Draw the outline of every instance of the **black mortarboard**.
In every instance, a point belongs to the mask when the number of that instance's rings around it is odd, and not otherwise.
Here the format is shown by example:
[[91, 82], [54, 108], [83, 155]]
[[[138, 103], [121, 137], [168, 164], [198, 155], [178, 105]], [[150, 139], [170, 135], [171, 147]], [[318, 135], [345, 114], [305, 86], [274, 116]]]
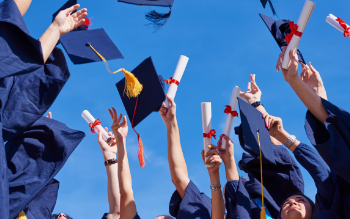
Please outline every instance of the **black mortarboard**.
[[[159, 110], [166, 97], [164, 91], [164, 81], [161, 81], [161, 77], [157, 73], [155, 68], [151, 57], [149, 57], [133, 70], [132, 72], [142, 85], [143, 89], [137, 98], [129, 98], [124, 92], [125, 82], [124, 78], [116, 84], [118, 90], [127, 113], [130, 121], [134, 127], [135, 127], [150, 114]], [[137, 100], [137, 107], [133, 121], [132, 122], [136, 103]]]
[[[271, 33], [280, 48], [282, 49], [283, 46], [288, 46], [287, 42], [285, 39], [286, 36], [291, 33], [290, 25], [288, 20], [280, 20], [276, 21], [272, 18], [262, 14], [259, 14]], [[301, 52], [298, 50], [297, 52], [299, 60], [300, 61], [305, 64], [306, 64]]]
[[100, 61], [103, 61], [99, 55], [90, 47], [90, 45], [101, 55], [107, 60], [122, 58], [124, 58], [120, 51], [109, 37], [105, 31], [106, 30], [102, 29], [98, 29], [83, 31], [75, 31], [61, 36], [60, 41], [63, 47], [66, 51], [71, 60], [75, 64], [81, 64]]
[[[44, 212], [37, 215], [43, 215], [52, 214], [52, 211], [56, 201], [57, 191], [56, 186], [50, 188], [46, 187], [53, 183], [53, 178], [60, 170], [64, 165], [68, 158], [85, 136], [84, 132], [70, 129], [66, 125], [55, 120], [46, 117], [42, 117], [20, 135], [6, 143], [7, 172], [9, 191], [9, 204], [10, 218], [15, 218], [23, 210], [27, 207], [31, 209], [42, 209]], [[40, 195], [49, 192], [51, 195]], [[50, 208], [51, 212], [47, 212]], [[49, 196], [53, 199], [48, 199]]]
[[149, 12], [145, 15], [146, 19], [151, 22], [150, 25], [152, 25], [155, 30], [155, 32], [161, 29], [161, 27], [165, 25], [169, 19], [171, 15], [171, 8], [174, 2], [174, 0], [119, 0], [117, 1], [121, 2], [138, 5], [158, 6], [169, 7], [170, 11], [167, 13], [159, 13], [154, 10], [153, 10]]
[[276, 15], [276, 12], [271, 1], [272, 0], [260, 0], [264, 8], [266, 7], [267, 2], [269, 2], [270, 7], [272, 11], [273, 15]]
[[[53, 14], [53, 18], [52, 21], [54, 21], [54, 20], [60, 11], [64, 10], [77, 4], [78, 4], [77, 2], [79, 1], [75, 0], [68, 0], [60, 9]], [[86, 30], [88, 29], [90, 24], [89, 25], [90, 20], [86, 17], [85, 19], [86, 19], [83, 25], [80, 26], [73, 30], [75, 31]], [[72, 14], [76, 12], [78, 10], [76, 10], [72, 12]]]
[[238, 98], [239, 105], [241, 118], [241, 125], [235, 128], [236, 135], [239, 135], [239, 140], [241, 145], [244, 150], [248, 152], [254, 156], [260, 156], [260, 152], [259, 148], [257, 130], [259, 131], [259, 136], [261, 147], [262, 157], [275, 165], [275, 158], [274, 154], [273, 147], [268, 129], [266, 128], [264, 119], [262, 117], [262, 113], [261, 113], [251, 105], [247, 103], [242, 99]]

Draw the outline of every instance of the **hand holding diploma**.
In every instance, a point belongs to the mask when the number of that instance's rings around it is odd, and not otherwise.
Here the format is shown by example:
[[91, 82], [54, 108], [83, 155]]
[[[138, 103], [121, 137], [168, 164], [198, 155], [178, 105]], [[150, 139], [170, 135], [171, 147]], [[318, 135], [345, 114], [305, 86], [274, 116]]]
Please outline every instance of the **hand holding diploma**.
[[[204, 154], [207, 154], [209, 150], [209, 146], [212, 145], [212, 137], [216, 138], [216, 131], [211, 127], [212, 125], [212, 119], [211, 102], [203, 102], [202, 104], [201, 102], [202, 118], [203, 133], [204, 145]], [[213, 163], [212, 165], [205, 164], [207, 168], [212, 167], [213, 167]], [[208, 161], [208, 156], [205, 160], [205, 163], [209, 162]]]
[[307, 0], [306, 0], [303, 8], [299, 18], [297, 24], [294, 24], [294, 22], [289, 22], [290, 26], [292, 32], [288, 35], [287, 35], [285, 39], [288, 43], [288, 45], [284, 58], [282, 65], [282, 68], [287, 69], [288, 69], [288, 65], [290, 60], [289, 56], [289, 52], [293, 50], [298, 49], [299, 43], [302, 35], [310, 18], [315, 6], [315, 3], [311, 1]]
[[88, 112], [90, 111], [84, 110], [81, 115], [86, 120], [90, 127], [92, 132], [94, 133], [95, 132], [97, 133], [102, 132], [102, 136], [103, 140], [107, 142], [108, 144], [112, 143], [112, 137], [108, 135], [108, 134], [105, 130], [101, 125], [101, 121], [100, 123], [97, 118], [97, 120]]
[[[178, 88], [178, 86], [184, 73], [186, 67], [189, 59], [188, 57], [181, 55], [178, 62], [177, 66], [174, 73], [173, 77], [167, 80], [165, 80], [167, 84], [170, 84], [167, 94], [170, 98], [174, 99]], [[169, 103], [167, 99], [165, 102], [165, 107], [168, 108]]]

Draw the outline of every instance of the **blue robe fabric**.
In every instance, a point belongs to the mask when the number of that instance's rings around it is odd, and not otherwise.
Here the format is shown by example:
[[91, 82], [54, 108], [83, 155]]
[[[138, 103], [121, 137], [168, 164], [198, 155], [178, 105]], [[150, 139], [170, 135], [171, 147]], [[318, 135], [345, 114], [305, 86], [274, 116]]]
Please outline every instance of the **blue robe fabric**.
[[305, 124], [305, 129], [308, 137], [313, 145], [330, 168], [339, 176], [345, 180], [350, 184], [350, 164], [349, 160], [350, 156], [350, 114], [346, 111], [323, 99], [322, 98], [322, 103], [328, 114], [328, 117], [323, 124], [314, 117], [310, 111], [307, 112]]
[[301, 143], [293, 152], [298, 162], [307, 170], [314, 180], [317, 190], [315, 205], [314, 219], [341, 219], [350, 218], [349, 206], [350, 200], [350, 185], [344, 180], [335, 174], [329, 167], [325, 162], [317, 151], [306, 145]]
[[[260, 219], [260, 212], [261, 210], [254, 200], [254, 199], [259, 198], [261, 199], [261, 185], [259, 181], [253, 177], [250, 180], [244, 183], [242, 180], [243, 179], [232, 181], [227, 182], [224, 196], [225, 195], [227, 214], [226, 219]], [[264, 186], [264, 199], [265, 205], [268, 210], [273, 218], [278, 218], [280, 208], [279, 207], [270, 195]]]
[[7, 169], [4, 142], [11, 140], [23, 132], [44, 114], [51, 105], [70, 76], [64, 55], [60, 49], [55, 48], [45, 64], [41, 49], [41, 45], [39, 41], [31, 37], [17, 6], [13, 0], [6, 0], [0, 3], [0, 70], [0, 131], [0, 171], [0, 218], [9, 219], [9, 188], [6, 170]]
[[20, 135], [6, 143], [7, 169], [7, 175], [9, 184], [10, 202], [10, 218], [15, 218], [21, 211], [27, 207], [32, 212], [35, 219], [44, 218], [37, 216], [41, 214], [50, 215], [56, 202], [58, 187], [57, 181], [52, 181], [54, 176], [58, 173], [72, 153], [85, 136], [84, 132], [70, 129], [64, 124], [52, 119], [46, 117], [42, 117]]
[[196, 185], [191, 181], [190, 181], [187, 187], [183, 200], [176, 189], [172, 196], [169, 205], [169, 213], [174, 217], [180, 219], [211, 219], [211, 200], [206, 194], [200, 192]]

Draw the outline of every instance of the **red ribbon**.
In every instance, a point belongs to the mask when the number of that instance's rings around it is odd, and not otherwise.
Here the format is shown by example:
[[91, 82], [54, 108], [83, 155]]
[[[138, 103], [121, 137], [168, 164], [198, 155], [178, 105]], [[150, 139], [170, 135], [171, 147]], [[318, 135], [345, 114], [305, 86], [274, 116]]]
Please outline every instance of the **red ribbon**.
[[94, 131], [95, 126], [100, 125], [101, 125], [101, 122], [99, 122], [99, 119], [96, 119], [94, 123], [89, 123], [89, 127], [91, 128], [91, 132], [94, 133], [95, 133], [95, 129]]
[[298, 30], [298, 26], [296, 23], [295, 25], [293, 21], [289, 21], [290, 29], [291, 29], [291, 33], [286, 36], [285, 39], [285, 41], [286, 39], [288, 46], [291, 40], [292, 40], [294, 34], [295, 35], [300, 37], [302, 36], [302, 32], [299, 32]]
[[224, 113], [229, 114], [230, 114], [234, 117], [238, 117], [238, 115], [237, 111], [232, 111], [232, 109], [230, 105], [226, 105], [226, 110], [225, 108]]
[[349, 31], [350, 29], [350, 28], [343, 20], [338, 17], [336, 20], [341, 26], [344, 30], [344, 37], [349, 37], [350, 35]]
[[203, 133], [203, 137], [208, 138], [214, 137], [216, 140], [216, 134], [215, 136], [216, 132], [213, 128], [212, 131], [211, 129], [209, 133]]
[[172, 77], [169, 79], [163, 80], [167, 83], [165, 84], [169, 84], [173, 83], [177, 85], [178, 87], [179, 84], [179, 80], [178, 82], [175, 78], [174, 80]]
[[83, 18], [86, 20], [84, 22], [80, 27], [87, 30], [88, 29], [90, 25], [92, 25], [91, 19], [94, 17], [91, 17], [90, 19], [87, 17]]

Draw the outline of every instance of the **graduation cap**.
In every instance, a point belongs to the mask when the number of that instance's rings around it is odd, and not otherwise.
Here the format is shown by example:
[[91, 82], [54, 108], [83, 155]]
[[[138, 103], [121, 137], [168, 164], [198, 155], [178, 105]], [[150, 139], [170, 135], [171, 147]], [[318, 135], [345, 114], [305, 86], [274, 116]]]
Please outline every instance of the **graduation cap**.
[[260, 0], [260, 1], [265, 9], [267, 2], [269, 2], [270, 7], [272, 11], [273, 15], [276, 15], [276, 12], [271, 1], [272, 0]]
[[60, 41], [63, 47], [66, 51], [71, 60], [75, 64], [81, 64], [100, 61], [104, 61], [110, 73], [114, 73], [109, 70], [106, 60], [116, 59], [120, 58], [124, 58], [120, 51], [109, 37], [105, 31], [102, 27], [101, 29], [88, 30], [84, 31], [74, 31], [67, 34], [61, 36]]
[[131, 72], [138, 80], [141, 85], [142, 83], [142, 91], [134, 98], [130, 98], [127, 94], [125, 90], [127, 84], [126, 80], [123, 79], [116, 84], [116, 86], [120, 95], [126, 111], [128, 115], [132, 127], [138, 136], [139, 144], [139, 160], [142, 167], [145, 165], [143, 158], [143, 148], [141, 139], [139, 135], [134, 128], [149, 115], [153, 112], [157, 112], [161, 107], [166, 97], [164, 91], [164, 82], [162, 77], [158, 75], [155, 68], [151, 57], [146, 59]]
[[145, 15], [146, 19], [151, 22], [150, 25], [152, 25], [155, 31], [153, 32], [156, 32], [162, 28], [167, 22], [169, 19], [171, 15], [171, 8], [174, 2], [174, 0], [117, 0], [120, 2], [128, 3], [130, 4], [141, 5], [156, 6], [169, 7], [170, 9], [168, 13], [159, 13], [154, 10], [153, 10], [149, 12]]
[[[68, 0], [60, 9], [53, 14], [53, 18], [52, 21], [54, 21], [54, 20], [60, 11], [64, 10], [73, 6], [77, 4], [77, 0]], [[74, 31], [76, 31], [87, 30], [91, 24], [91, 18], [85, 17], [85, 22], [80, 26], [73, 30]], [[73, 14], [78, 10], [76, 10], [71, 13]]]
[[[259, 14], [262, 19], [268, 28], [272, 35], [276, 41], [279, 47], [282, 49], [283, 46], [288, 46], [287, 42], [285, 39], [286, 36], [291, 33], [290, 25], [288, 20], [279, 20], [277, 21], [272, 18], [262, 14]], [[297, 49], [298, 58], [302, 63], [306, 64], [301, 52], [298, 50]]]

